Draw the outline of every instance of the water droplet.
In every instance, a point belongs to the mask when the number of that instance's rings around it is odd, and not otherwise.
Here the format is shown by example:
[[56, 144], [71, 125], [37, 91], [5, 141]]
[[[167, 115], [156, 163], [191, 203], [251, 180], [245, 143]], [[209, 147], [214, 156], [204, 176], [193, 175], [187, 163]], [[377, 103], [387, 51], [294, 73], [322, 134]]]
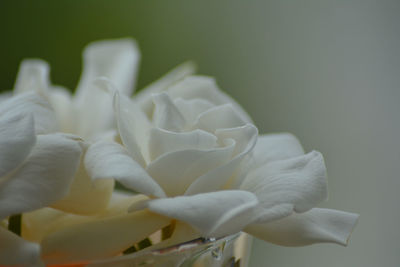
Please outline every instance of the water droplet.
[[217, 260], [221, 260], [223, 255], [224, 250], [226, 242], [224, 240], [223, 242], [213, 249], [211, 252], [212, 257]]

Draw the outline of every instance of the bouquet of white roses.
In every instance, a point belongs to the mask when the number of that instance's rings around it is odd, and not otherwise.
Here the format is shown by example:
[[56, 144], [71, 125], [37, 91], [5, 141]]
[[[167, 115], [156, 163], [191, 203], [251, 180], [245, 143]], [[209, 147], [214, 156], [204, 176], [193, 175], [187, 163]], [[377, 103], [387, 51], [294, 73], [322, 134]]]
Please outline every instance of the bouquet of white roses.
[[194, 67], [190, 62], [179, 66], [132, 97], [140, 54], [133, 39], [94, 42], [85, 49], [83, 73], [74, 95], [66, 89], [50, 84], [48, 64], [40, 60], [26, 60], [21, 65], [13, 93], [1, 96], [0, 114], [0, 266], [30, 266], [87, 263], [95, 260], [121, 257], [122, 253], [158, 231], [164, 234], [157, 244], [153, 244], [147, 249], [165, 247], [200, 237], [217, 238], [243, 231], [266, 241], [285, 246], [301, 246], [321, 242], [330, 242], [346, 245], [359, 215], [315, 207], [327, 198], [326, 171], [322, 155], [315, 151], [305, 153], [298, 140], [288, 133], [260, 135], [248, 114], [231, 98], [220, 90], [212, 78], [193, 75]]

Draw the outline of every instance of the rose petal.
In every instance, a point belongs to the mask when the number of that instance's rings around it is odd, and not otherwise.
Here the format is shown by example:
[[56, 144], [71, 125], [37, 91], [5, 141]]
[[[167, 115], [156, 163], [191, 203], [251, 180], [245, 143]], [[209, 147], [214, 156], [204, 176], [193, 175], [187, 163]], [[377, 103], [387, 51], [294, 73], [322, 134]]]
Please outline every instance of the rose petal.
[[152, 117], [153, 100], [152, 102], [152, 94], [161, 92], [166, 89], [173, 84], [177, 82], [187, 76], [194, 73], [196, 68], [192, 62], [186, 62], [176, 67], [160, 78], [156, 81], [152, 83], [138, 92], [135, 97], [136, 100], [147, 115], [148, 117]]
[[206, 100], [202, 99], [195, 99], [185, 100], [181, 98], [178, 98], [174, 100], [175, 107], [176, 106], [185, 119], [186, 123], [186, 128], [193, 129], [194, 125], [195, 122], [199, 115], [204, 112], [213, 107], [214, 107], [214, 104]]
[[[257, 141], [258, 131], [256, 127], [250, 124], [248, 124], [242, 127], [229, 129], [217, 130], [216, 135], [221, 139], [230, 139], [235, 140], [235, 148], [233, 152], [233, 158], [227, 163], [216, 168], [196, 179], [186, 190], [185, 195], [191, 195], [205, 192], [209, 192], [219, 190], [225, 185], [232, 176], [245, 156], [252, 150]], [[235, 183], [233, 180], [231, 183]]]
[[197, 229], [204, 237], [218, 237], [234, 233], [239, 231], [245, 226], [251, 222], [253, 218], [252, 213], [258, 202], [257, 198], [253, 193], [239, 190], [234, 191], [221, 191], [188, 196], [184, 196], [171, 198], [150, 200], [146, 206], [152, 211], [188, 223]]
[[53, 87], [48, 91], [47, 96], [54, 110], [54, 113], [57, 119], [59, 126], [59, 132], [73, 133], [77, 129], [76, 121], [79, 115], [75, 109], [72, 96], [70, 92], [66, 88], [58, 87]]
[[114, 187], [114, 180], [110, 179], [92, 180], [85, 169], [83, 157], [82, 158], [77, 171], [71, 185], [68, 194], [63, 198], [57, 201], [50, 206], [68, 212], [84, 215], [96, 214], [104, 210], [107, 206], [111, 197]]
[[24, 239], [34, 242], [41, 242], [44, 237], [50, 234], [78, 224], [87, 223], [102, 218], [106, 218], [126, 214], [129, 207], [133, 204], [142, 201], [149, 199], [143, 195], [124, 195], [114, 192], [107, 208], [94, 216], [87, 216], [77, 215], [50, 208], [43, 208], [30, 212], [22, 214], [22, 221], [21, 234]]
[[135, 161], [139, 163], [143, 167], [147, 166], [144, 157], [149, 158], [147, 144], [148, 146], [148, 132], [150, 128], [150, 123], [146, 117], [146, 115], [141, 111], [137, 105], [128, 98], [117, 93], [114, 96], [114, 108], [115, 114], [117, 121], [119, 133], [121, 137], [123, 143], [129, 153]]
[[193, 128], [197, 129], [201, 129], [213, 133], [218, 129], [229, 128], [233, 128], [243, 126], [247, 123], [239, 116], [239, 115], [235, 110], [232, 104], [225, 104], [223, 105], [214, 107], [200, 114], [197, 119], [193, 127]]
[[36, 93], [32, 92], [26, 92], [28, 93], [23, 93], [16, 96], [12, 97], [5, 101], [3, 101], [0, 107], [0, 113], [3, 118], [16, 116], [18, 114], [32, 114], [34, 118], [35, 124], [35, 130], [36, 134], [42, 134], [54, 132], [58, 129], [57, 121], [53, 111], [50, 105], [46, 100]]
[[36, 141], [36, 137], [34, 131], [34, 127], [33, 116], [21, 114], [13, 117], [7, 116], [9, 117], [4, 118], [0, 115], [0, 186], [2, 181], [1, 177], [17, 167], [27, 158]]
[[14, 87], [14, 92], [18, 94], [20, 93], [32, 91], [36, 92], [45, 93], [47, 90], [50, 83], [49, 80], [49, 71], [50, 69], [48, 63], [42, 60], [38, 59], [28, 59], [22, 61], [20, 65], [18, 73]]
[[304, 151], [300, 143], [296, 137], [289, 133], [281, 133], [277, 134], [272, 134], [262, 135], [258, 137], [257, 143], [253, 151], [253, 158], [254, 162], [252, 165], [253, 169], [272, 161], [279, 160], [283, 160], [289, 158], [303, 155]]
[[272, 243], [284, 246], [302, 246], [324, 242], [335, 243], [346, 246], [348, 242], [351, 233], [357, 222], [359, 216], [356, 214], [335, 210], [314, 208], [304, 213], [298, 214], [293, 214], [285, 218], [275, 221], [263, 224], [252, 224], [244, 228], [246, 232], [256, 237]]
[[170, 219], [147, 211], [141, 211], [107, 218], [102, 218], [91, 222], [74, 225], [53, 233], [45, 237], [41, 242], [42, 250], [42, 257], [47, 264], [60, 264], [86, 262], [105, 258], [115, 256], [134, 244], [170, 223]]
[[88, 97], [92, 94], [91, 90], [93, 81], [98, 77], [106, 77], [113, 81], [122, 93], [131, 96], [134, 83], [135, 83], [140, 55], [136, 42], [132, 39], [126, 38], [128, 39], [110, 40], [95, 42], [93, 42], [86, 47], [83, 53], [84, 64], [81, 78], [77, 87], [76, 94], [78, 98], [84, 97]]
[[179, 151], [191, 149], [198, 150], [211, 149], [217, 146], [217, 137], [207, 132], [201, 130], [197, 130], [190, 132], [186, 132], [178, 133], [156, 128], [152, 128], [150, 131], [149, 145], [149, 149], [150, 159], [154, 160], [158, 157], [166, 153], [174, 152]]
[[159, 197], [165, 197], [165, 194], [163, 190], [149, 175], [141, 166], [130, 157], [125, 149], [117, 143], [105, 142], [99, 142], [90, 146], [85, 157], [85, 165], [88, 172], [93, 179], [99, 179], [114, 178], [128, 188], [147, 195]]
[[153, 95], [153, 100], [155, 107], [153, 118], [153, 122], [156, 127], [170, 131], [180, 132], [185, 126], [185, 120], [183, 116], [167, 94], [165, 93], [161, 93]]
[[194, 149], [178, 151], [167, 153], [159, 157], [148, 165], [147, 170], [149, 174], [164, 190], [168, 196], [173, 196], [182, 195], [193, 181], [197, 178], [211, 170], [228, 162], [232, 155], [235, 145], [235, 141], [231, 139], [227, 139], [224, 147], [219, 147], [211, 149], [197, 150]]
[[314, 151], [304, 155], [284, 160], [271, 162], [252, 171], [248, 174], [240, 188], [254, 193], [258, 198], [261, 204], [260, 216], [258, 222], [266, 222], [290, 215], [293, 211], [298, 212], [304, 212], [316, 206], [316, 205], [327, 198], [327, 191], [326, 170], [323, 158], [319, 152]]
[[82, 149], [78, 143], [68, 137], [56, 133], [51, 135], [41, 135], [37, 137], [37, 143], [33, 148], [29, 157], [19, 168], [3, 181], [0, 190], [0, 219], [10, 215], [28, 211], [46, 206], [63, 197], [67, 194], [71, 183], [78, 166]]
[[251, 119], [241, 106], [233, 99], [219, 89], [214, 79], [210, 77], [202, 76], [189, 76], [173, 85], [168, 88], [168, 92], [173, 99], [177, 98], [190, 99], [194, 99], [198, 98], [207, 100], [215, 105], [232, 104], [233, 107], [237, 112], [242, 120], [246, 123], [252, 123]]
[[21, 238], [13, 233], [7, 230], [0, 226], [0, 265], [5, 266], [36, 266], [40, 261], [40, 245], [26, 241]]

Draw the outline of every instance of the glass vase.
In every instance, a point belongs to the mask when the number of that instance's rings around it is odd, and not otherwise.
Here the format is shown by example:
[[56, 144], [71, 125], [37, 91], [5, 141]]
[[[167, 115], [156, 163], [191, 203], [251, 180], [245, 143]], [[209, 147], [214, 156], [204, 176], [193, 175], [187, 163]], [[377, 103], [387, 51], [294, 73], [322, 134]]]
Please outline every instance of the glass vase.
[[244, 267], [248, 266], [251, 246], [251, 236], [244, 233], [239, 233], [217, 239], [212, 239], [200, 238], [169, 247], [150, 251], [140, 251], [133, 254], [100, 261], [93, 262], [85, 266], [90, 267], [133, 267], [137, 266], [144, 267], [192, 267]]

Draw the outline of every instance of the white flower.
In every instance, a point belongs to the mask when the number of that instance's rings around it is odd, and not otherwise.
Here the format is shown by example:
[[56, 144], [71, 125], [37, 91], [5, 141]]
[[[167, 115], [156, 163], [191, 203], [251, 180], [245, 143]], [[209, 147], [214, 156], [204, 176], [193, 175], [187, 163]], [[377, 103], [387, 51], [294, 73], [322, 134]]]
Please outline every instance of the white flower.
[[[33, 93], [25, 93], [0, 102], [0, 222], [11, 215], [30, 211], [50, 205], [67, 194], [80, 159], [81, 147], [73, 136], [57, 134], [43, 134], [54, 129], [54, 119], [48, 103], [39, 96]], [[31, 265], [39, 262], [39, 245], [26, 241], [4, 228], [0, 224], [0, 264], [13, 265]]]
[[[88, 45], [83, 54], [83, 73], [73, 96], [70, 91], [62, 87], [52, 85], [49, 79], [49, 67], [47, 63], [41, 60], [35, 59], [24, 60], [21, 64], [13, 92], [17, 94], [28, 91], [34, 91], [39, 93], [49, 101], [55, 113], [57, 125], [56, 130], [61, 132], [74, 134], [81, 137], [88, 143], [98, 138], [106, 136], [112, 136], [115, 131], [111, 100], [108, 94], [96, 86], [93, 82], [99, 77], [106, 77], [113, 80], [117, 85], [123, 95], [132, 95], [140, 56], [135, 42], [129, 39], [96, 42]], [[57, 208], [69, 212], [86, 215], [99, 213], [107, 207], [113, 190], [114, 184], [112, 180], [92, 181], [86, 172], [82, 162], [79, 168], [68, 195], [53, 205]]]
[[[292, 246], [305, 245], [317, 242], [334, 242], [345, 246], [349, 235], [356, 222], [358, 215], [339, 211], [314, 208], [327, 197], [325, 165], [321, 154], [315, 151], [305, 154], [297, 139], [289, 134], [258, 135], [258, 131], [248, 115], [234, 100], [218, 89], [213, 79], [200, 76], [191, 76], [194, 67], [190, 64], [180, 66], [139, 93], [133, 100], [128, 97], [136, 72], [138, 53], [132, 41], [123, 40], [96, 43], [88, 47], [85, 53], [85, 67], [75, 98], [64, 90], [49, 85], [47, 67], [43, 63], [29, 62], [22, 65], [16, 86], [16, 91], [22, 91], [26, 88], [37, 88], [49, 101], [55, 110], [62, 131], [75, 133], [93, 142], [84, 154], [85, 164], [81, 163], [68, 196], [52, 206], [65, 211], [92, 216], [79, 216], [46, 208], [24, 215], [25, 236], [32, 241], [41, 242], [41, 258], [48, 264], [57, 264], [83, 262], [115, 256], [133, 244], [177, 220], [173, 236], [157, 246], [184, 241], [200, 236], [209, 237], [218, 237], [243, 230], [255, 236], [277, 244]], [[143, 195], [126, 197], [114, 193], [109, 204], [113, 184], [110, 178], [114, 178], [126, 187]], [[120, 141], [100, 140], [113, 126], [113, 107]], [[113, 99], [105, 90], [101, 91], [96, 87], [106, 87], [113, 92]]]

